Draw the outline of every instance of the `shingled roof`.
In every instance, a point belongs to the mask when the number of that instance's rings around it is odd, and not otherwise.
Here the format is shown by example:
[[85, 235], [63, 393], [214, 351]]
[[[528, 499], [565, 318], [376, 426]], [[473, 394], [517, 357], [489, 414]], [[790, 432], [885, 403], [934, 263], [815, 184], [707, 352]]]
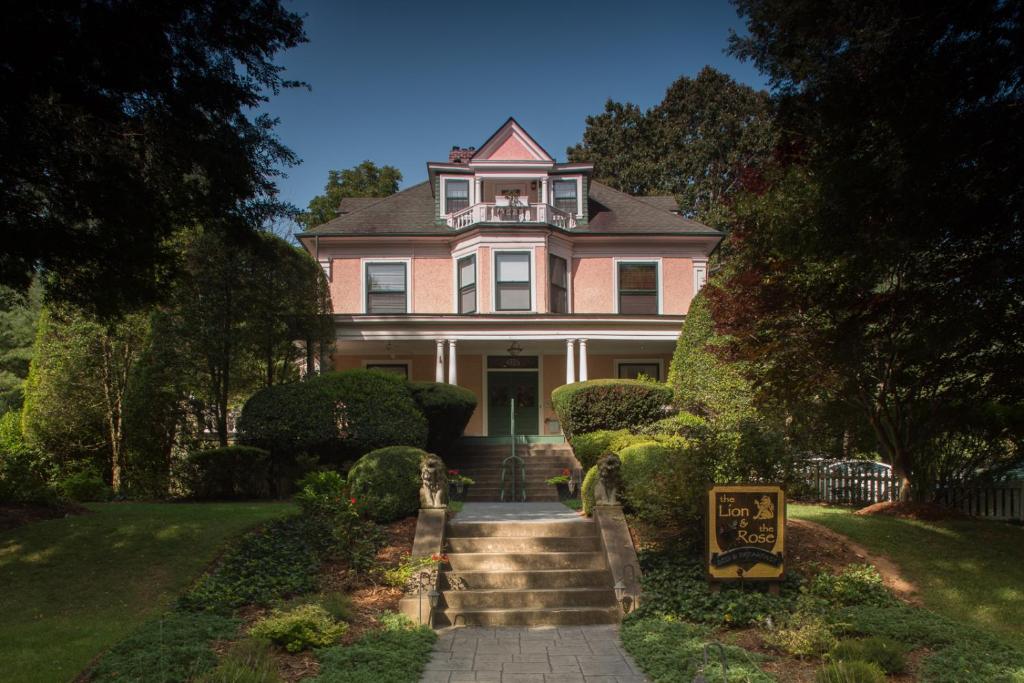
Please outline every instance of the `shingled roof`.
[[[396, 234], [407, 235], [449, 235], [459, 232], [439, 222], [435, 215], [436, 205], [429, 183], [424, 182], [385, 198], [351, 198], [343, 200], [339, 216], [302, 234], [311, 236]], [[673, 197], [634, 197], [597, 182], [591, 182], [588, 200], [589, 223], [566, 231], [575, 234], [612, 234], [621, 233], [698, 235], [717, 236], [723, 233], [673, 212], [679, 209]]]

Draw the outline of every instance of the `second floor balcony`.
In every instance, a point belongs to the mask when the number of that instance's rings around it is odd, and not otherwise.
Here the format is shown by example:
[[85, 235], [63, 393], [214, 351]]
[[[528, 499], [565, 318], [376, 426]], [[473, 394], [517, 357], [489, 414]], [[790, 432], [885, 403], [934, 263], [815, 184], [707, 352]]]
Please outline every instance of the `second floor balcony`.
[[531, 203], [522, 199], [516, 200], [500, 197], [494, 202], [481, 202], [448, 214], [445, 217], [448, 226], [459, 229], [478, 223], [536, 223], [549, 224], [564, 229], [576, 228], [576, 217], [571, 213], [545, 203]]

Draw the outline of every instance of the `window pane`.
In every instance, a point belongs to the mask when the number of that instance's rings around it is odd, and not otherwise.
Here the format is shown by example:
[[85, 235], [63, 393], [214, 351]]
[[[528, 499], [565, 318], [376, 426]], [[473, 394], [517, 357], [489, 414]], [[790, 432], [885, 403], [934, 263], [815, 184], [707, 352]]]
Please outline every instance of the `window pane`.
[[446, 212], [450, 213], [461, 210], [469, 206], [469, 180], [449, 180], [445, 182], [446, 204]]
[[660, 381], [660, 366], [656, 363], [621, 363], [619, 366], [618, 377], [621, 379], [635, 379], [642, 374], [655, 380]]
[[399, 375], [407, 379], [408, 379], [408, 366], [403, 363], [401, 364], [367, 364], [366, 369], [369, 370], [374, 370]]
[[556, 256], [551, 256], [551, 284], [565, 288], [567, 286], [567, 267], [566, 260]]
[[621, 293], [620, 296], [619, 312], [623, 314], [658, 314], [658, 306], [657, 295], [644, 293], [637, 294], [627, 293]]
[[551, 313], [568, 313], [567, 300], [567, 291], [563, 288], [553, 286], [551, 292]]
[[619, 286], [620, 290], [640, 290], [657, 291], [657, 267], [654, 263], [644, 264], [623, 263], [619, 265]]
[[386, 264], [367, 264], [368, 288], [370, 292], [405, 292], [406, 271], [404, 263]]
[[577, 211], [577, 184], [575, 180], [559, 180], [554, 182], [553, 189], [554, 204], [556, 208], [575, 214]]
[[498, 282], [529, 282], [530, 278], [529, 253], [501, 253], [496, 255], [496, 278]]
[[531, 310], [529, 284], [499, 284], [496, 293], [496, 301], [497, 309], [506, 311], [515, 310]]
[[458, 263], [459, 267], [459, 287], [461, 288], [475, 284], [475, 276], [476, 272], [474, 256], [461, 258]]
[[374, 314], [393, 314], [406, 312], [406, 295], [404, 292], [394, 293], [374, 293], [372, 292], [368, 294], [367, 307], [367, 312]]
[[461, 291], [459, 297], [459, 313], [474, 313], [476, 310], [476, 290], [475, 286]]

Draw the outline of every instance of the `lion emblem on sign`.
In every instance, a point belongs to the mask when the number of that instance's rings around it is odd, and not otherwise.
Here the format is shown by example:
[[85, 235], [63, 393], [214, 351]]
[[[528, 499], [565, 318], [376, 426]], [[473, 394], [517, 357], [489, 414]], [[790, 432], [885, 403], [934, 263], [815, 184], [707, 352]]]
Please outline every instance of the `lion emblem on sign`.
[[753, 519], [756, 520], [760, 520], [773, 519], [775, 514], [774, 505], [771, 499], [768, 495], [764, 495], [760, 500], [755, 500], [755, 504], [757, 511]]

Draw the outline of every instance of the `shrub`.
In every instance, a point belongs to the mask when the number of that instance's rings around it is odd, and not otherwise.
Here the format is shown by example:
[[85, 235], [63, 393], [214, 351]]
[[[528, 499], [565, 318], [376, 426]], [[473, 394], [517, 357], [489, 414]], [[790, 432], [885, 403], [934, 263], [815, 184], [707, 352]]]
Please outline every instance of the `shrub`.
[[305, 516], [322, 529], [322, 539], [328, 552], [339, 556], [355, 571], [362, 572], [370, 570], [382, 538], [379, 528], [372, 522], [362, 518], [357, 511], [354, 498], [348, 497], [347, 484], [338, 473], [330, 471], [309, 473], [300, 483], [301, 490], [294, 498]]
[[376, 683], [416, 683], [430, 658], [436, 635], [431, 628], [423, 626], [415, 627], [408, 619], [398, 615], [386, 614], [379, 618], [384, 628], [368, 633], [352, 644], [332, 647], [317, 653], [321, 665], [319, 676], [311, 680], [316, 683], [365, 683], [370, 680]]
[[281, 683], [282, 680], [277, 673], [277, 663], [273, 655], [272, 646], [267, 641], [256, 639], [245, 639], [233, 645], [227, 652], [214, 669], [208, 671], [195, 680], [196, 683]]
[[825, 601], [831, 606], [838, 607], [866, 605], [881, 606], [892, 604], [895, 600], [884, 584], [881, 576], [875, 567], [867, 563], [847, 565], [836, 575], [823, 571], [814, 576], [807, 584], [805, 590], [808, 595]]
[[856, 660], [870, 662], [876, 664], [887, 674], [900, 674], [906, 669], [906, 647], [900, 643], [888, 638], [876, 637], [859, 639], [846, 639], [839, 642], [832, 651], [832, 658], [837, 661], [847, 661]]
[[707, 450], [698, 444], [676, 437], [671, 441], [660, 443], [639, 443], [624, 448], [619, 455], [622, 462], [621, 470], [624, 487], [624, 504], [645, 524], [668, 531], [697, 527], [704, 515], [706, 485], [713, 481], [714, 463]]
[[399, 377], [375, 371], [350, 370], [342, 372], [328, 372], [298, 383], [272, 386], [260, 390], [245, 403], [238, 424], [240, 443], [260, 447], [271, 452], [275, 469], [279, 477], [295, 477], [297, 455], [308, 454], [328, 464], [338, 465], [378, 448], [395, 445], [422, 447], [426, 444], [428, 432], [426, 420], [414, 402], [406, 381]]
[[340, 474], [334, 471], [319, 471], [307, 474], [303, 479], [298, 482], [299, 492], [294, 496], [294, 500], [305, 515], [329, 518], [337, 516], [341, 510], [351, 504], [347, 495], [347, 484]]
[[85, 466], [66, 475], [57, 482], [57, 486], [63, 498], [77, 502], [107, 501], [111, 496], [111, 489], [94, 466]]
[[334, 591], [321, 596], [319, 603], [334, 620], [341, 622], [350, 622], [355, 615], [355, 609], [352, 601], [350, 597], [344, 593], [338, 591]]
[[51, 505], [58, 503], [59, 493], [50, 483], [53, 468], [49, 461], [27, 445], [24, 441], [21, 429], [21, 411], [9, 411], [0, 416], [0, 503], [31, 503]]
[[631, 433], [625, 429], [619, 430], [601, 430], [573, 435], [570, 441], [574, 454], [584, 470], [588, 470], [595, 465], [602, 454], [610, 451], [614, 452], [618, 450], [612, 447], [614, 442], [631, 439]]
[[886, 677], [880, 668], [872, 663], [861, 661], [844, 661], [830, 664], [819, 671], [816, 677], [816, 683], [886, 683]]
[[356, 508], [361, 514], [379, 522], [389, 522], [415, 513], [419, 507], [420, 463], [427, 453], [418, 448], [403, 446], [394, 446], [373, 451], [360, 458], [349, 472], [350, 491], [356, 501]]
[[348, 627], [335, 621], [321, 605], [305, 604], [287, 611], [274, 610], [270, 615], [261, 619], [251, 627], [249, 633], [254, 637], [267, 639], [293, 653], [312, 648], [329, 646], [344, 634]]
[[191, 474], [189, 478], [189, 487], [194, 497], [200, 499], [260, 498], [269, 496], [270, 456], [269, 451], [249, 446], [230, 446], [192, 451], [188, 457]]
[[471, 390], [455, 385], [433, 382], [411, 382], [409, 386], [413, 399], [427, 420], [428, 432], [426, 447], [428, 451], [446, 455], [454, 443], [463, 433], [477, 406], [477, 399]]
[[599, 476], [597, 464], [596, 464], [587, 471], [581, 486], [581, 493], [582, 509], [587, 516], [591, 516], [595, 505], [595, 494], [594, 489], [597, 483]]
[[231, 638], [237, 633], [239, 622], [232, 618], [205, 613], [171, 612], [144, 624], [102, 656], [89, 679], [93, 683], [153, 680], [154, 672], [158, 672], [163, 683], [185, 683], [215, 666], [217, 658], [212, 646], [215, 641]]
[[817, 614], [802, 612], [796, 612], [789, 617], [782, 626], [773, 630], [766, 631], [763, 637], [765, 644], [783, 652], [799, 657], [818, 657], [830, 651], [836, 646], [837, 640], [829, 625], [824, 618]]
[[574, 435], [601, 430], [637, 429], [662, 419], [672, 399], [671, 389], [666, 385], [635, 380], [600, 379], [560, 386], [552, 392], [552, 402], [566, 436], [571, 440]]
[[709, 424], [702, 418], [684, 411], [660, 420], [640, 429], [639, 432], [644, 435], [668, 435], [688, 437], [700, 437]]

